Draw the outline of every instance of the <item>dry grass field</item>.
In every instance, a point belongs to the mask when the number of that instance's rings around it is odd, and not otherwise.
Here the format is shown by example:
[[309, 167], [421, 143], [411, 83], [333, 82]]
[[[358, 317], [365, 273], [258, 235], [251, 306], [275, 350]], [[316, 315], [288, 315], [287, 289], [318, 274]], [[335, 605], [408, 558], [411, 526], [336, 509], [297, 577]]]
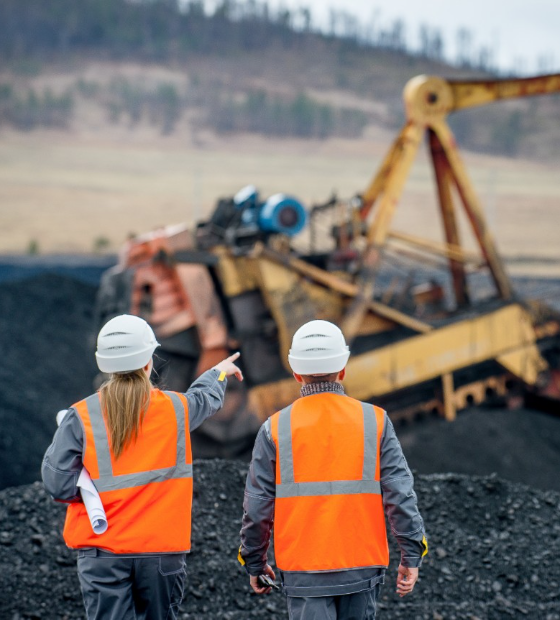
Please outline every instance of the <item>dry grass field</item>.
[[[130, 232], [142, 232], [169, 223], [194, 222], [208, 214], [218, 197], [231, 195], [246, 184], [255, 184], [265, 196], [278, 192], [291, 193], [309, 205], [326, 200], [334, 189], [343, 198], [364, 190], [378, 166], [392, 136], [379, 130], [372, 130], [361, 140], [328, 139], [324, 141], [276, 140], [247, 136], [220, 139], [201, 133], [195, 143], [184, 134], [165, 138], [147, 129], [131, 132], [122, 127], [100, 132], [75, 132], [35, 131], [26, 134], [4, 131], [0, 134], [0, 253], [24, 253], [35, 243], [41, 253], [92, 252], [102, 238], [108, 241], [107, 251], [115, 251]], [[519, 271], [560, 276], [560, 177], [557, 166], [464, 153], [464, 159], [502, 253], [509, 258], [522, 256], [544, 259], [543, 264], [530, 260], [526, 265], [518, 261], [513, 266]], [[435, 207], [432, 173], [424, 154], [420, 156], [412, 171], [394, 222], [394, 228], [439, 239], [442, 231]]]

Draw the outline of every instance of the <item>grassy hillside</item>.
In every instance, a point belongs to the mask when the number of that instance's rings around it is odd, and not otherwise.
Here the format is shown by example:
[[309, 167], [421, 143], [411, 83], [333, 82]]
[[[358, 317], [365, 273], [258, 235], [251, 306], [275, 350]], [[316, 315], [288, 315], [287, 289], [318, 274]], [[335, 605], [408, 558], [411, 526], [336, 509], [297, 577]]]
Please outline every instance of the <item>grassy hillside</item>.
[[[167, 224], [196, 221], [209, 214], [218, 197], [231, 195], [247, 183], [258, 185], [264, 197], [282, 191], [296, 196], [309, 205], [327, 200], [334, 189], [344, 199], [364, 190], [381, 160], [392, 135], [388, 133], [372, 133], [360, 140], [332, 139], [321, 141], [286, 139], [281, 141], [245, 136], [218, 139], [210, 133], [201, 133], [199, 144], [187, 143], [179, 136], [160, 137], [155, 129], [131, 132], [124, 129], [71, 136], [62, 132], [5, 133], [0, 145], [0, 252], [51, 252], [116, 251], [130, 232], [142, 232]], [[560, 190], [556, 166], [465, 153], [465, 160], [501, 251], [508, 257], [531, 256], [547, 261], [558, 259], [558, 210]], [[436, 209], [432, 172], [425, 157], [421, 155], [410, 175], [394, 221], [394, 228], [442, 240], [440, 219]], [[545, 269], [558, 271], [556, 262]], [[466, 233], [469, 227], [462, 221], [462, 230]], [[467, 233], [463, 238], [472, 245]]]

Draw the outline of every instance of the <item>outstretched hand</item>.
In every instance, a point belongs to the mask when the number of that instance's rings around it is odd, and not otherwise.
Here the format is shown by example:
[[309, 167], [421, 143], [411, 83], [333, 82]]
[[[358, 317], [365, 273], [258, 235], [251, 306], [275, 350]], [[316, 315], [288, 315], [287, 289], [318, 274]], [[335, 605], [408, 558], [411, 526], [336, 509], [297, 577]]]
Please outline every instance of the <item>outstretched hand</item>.
[[227, 376], [235, 375], [239, 381], [243, 381], [243, 375], [241, 371], [233, 362], [237, 360], [240, 356], [240, 352], [237, 352], [232, 355], [213, 367], [221, 372], [225, 372]]
[[418, 579], [419, 569], [415, 568], [405, 567], [400, 564], [398, 568], [397, 585], [397, 592], [401, 597], [411, 593]]

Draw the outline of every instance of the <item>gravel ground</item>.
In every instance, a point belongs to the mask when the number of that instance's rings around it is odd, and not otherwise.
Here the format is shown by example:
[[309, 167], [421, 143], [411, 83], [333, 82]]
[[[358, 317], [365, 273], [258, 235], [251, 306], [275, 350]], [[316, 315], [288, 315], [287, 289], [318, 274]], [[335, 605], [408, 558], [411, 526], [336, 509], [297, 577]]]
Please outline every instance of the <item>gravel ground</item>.
[[[553, 491], [542, 491], [501, 480], [495, 476], [479, 477], [454, 474], [417, 476], [416, 489], [430, 539], [430, 553], [424, 562], [419, 583], [411, 596], [399, 600], [394, 591], [398, 553], [393, 544], [391, 565], [382, 592], [378, 617], [382, 619], [423, 620], [487, 620], [513, 618], [560, 620], [560, 495]], [[238, 461], [211, 460], [195, 462], [195, 486], [193, 550], [188, 559], [189, 578], [180, 618], [227, 620], [287, 618], [283, 594], [274, 593], [261, 598], [250, 593], [247, 577], [236, 561], [243, 489], [247, 465]], [[60, 533], [65, 509], [51, 501], [39, 483], [0, 491], [0, 618], [12, 620], [82, 618], [83, 614], [73, 552], [65, 548]]]

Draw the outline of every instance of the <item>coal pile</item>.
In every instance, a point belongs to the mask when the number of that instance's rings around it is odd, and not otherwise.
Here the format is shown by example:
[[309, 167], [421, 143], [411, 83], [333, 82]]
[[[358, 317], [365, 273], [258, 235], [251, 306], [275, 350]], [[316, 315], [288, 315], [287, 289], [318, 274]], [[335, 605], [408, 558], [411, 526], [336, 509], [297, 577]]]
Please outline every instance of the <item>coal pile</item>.
[[4, 283], [0, 288], [0, 349], [2, 357], [0, 364], [0, 429], [0, 488], [36, 481], [39, 477], [41, 459], [56, 429], [55, 416], [57, 411], [67, 407], [92, 391], [92, 381], [96, 371], [92, 344], [89, 337], [92, 331], [96, 288], [67, 277], [51, 274], [44, 274], [24, 281]]
[[494, 472], [501, 478], [523, 483], [541, 489], [552, 489], [560, 492], [560, 417], [528, 409], [509, 410], [504, 408], [474, 407], [460, 413], [454, 422], [450, 423], [440, 418], [433, 418], [397, 427], [397, 433], [407, 459], [412, 469], [424, 474], [444, 472], [484, 475]]
[[[400, 556], [392, 543], [392, 558], [379, 606], [379, 618], [410, 620], [487, 620], [517, 618], [560, 620], [560, 493], [543, 491], [502, 480], [495, 476], [473, 477], [455, 474], [417, 476], [416, 488], [430, 538], [430, 553], [424, 563], [416, 590], [411, 596], [401, 599], [394, 593], [396, 568]], [[287, 618], [284, 595], [274, 593], [260, 598], [250, 592], [247, 577], [236, 561], [241, 517], [241, 505], [247, 465], [241, 461], [195, 461], [195, 486], [193, 548], [188, 560], [189, 577], [180, 617], [186, 619], [243, 620], [248, 618], [268, 620]], [[0, 617], [12, 620], [83, 618], [82, 602], [75, 570], [74, 552], [67, 550], [61, 539], [60, 532], [65, 509], [51, 501], [39, 483], [0, 491]]]

